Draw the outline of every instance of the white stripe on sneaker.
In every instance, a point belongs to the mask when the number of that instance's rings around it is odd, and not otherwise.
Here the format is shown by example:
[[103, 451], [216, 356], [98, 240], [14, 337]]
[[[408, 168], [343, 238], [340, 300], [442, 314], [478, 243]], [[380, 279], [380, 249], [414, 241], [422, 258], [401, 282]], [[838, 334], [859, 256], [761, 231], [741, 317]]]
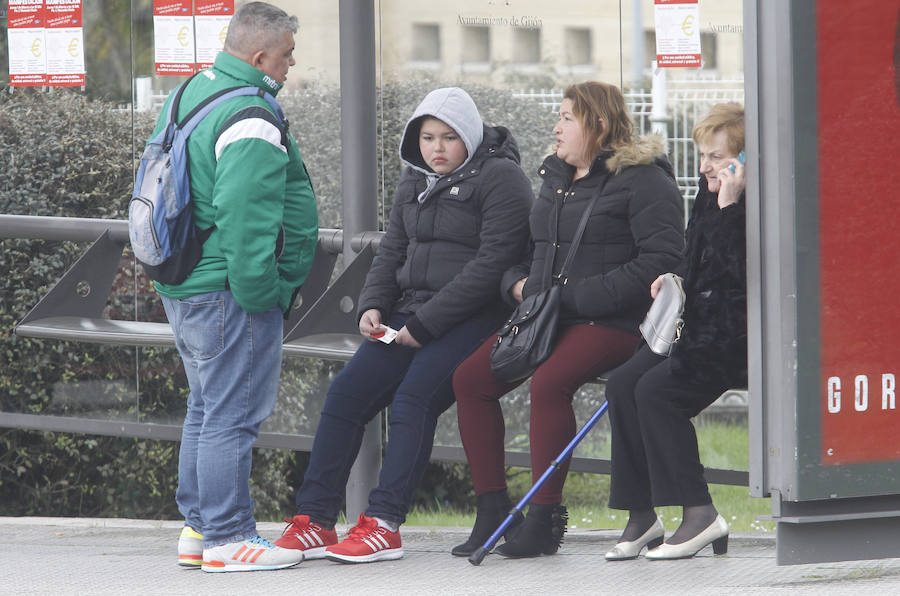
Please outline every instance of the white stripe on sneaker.
[[361, 540], [374, 552], [376, 552], [381, 549], [379, 549], [378, 545], [374, 544], [373, 543], [371, 539], [373, 537], [370, 535], [366, 537]]
[[316, 534], [310, 533], [306, 533], [302, 534], [298, 534], [297, 537], [303, 544], [307, 548], [313, 548], [317, 546], [324, 546], [323, 542], [320, 537]]
[[386, 549], [390, 548], [390, 544], [388, 542], [382, 535], [379, 534], [375, 536], [376, 541], [379, 542], [382, 548]]

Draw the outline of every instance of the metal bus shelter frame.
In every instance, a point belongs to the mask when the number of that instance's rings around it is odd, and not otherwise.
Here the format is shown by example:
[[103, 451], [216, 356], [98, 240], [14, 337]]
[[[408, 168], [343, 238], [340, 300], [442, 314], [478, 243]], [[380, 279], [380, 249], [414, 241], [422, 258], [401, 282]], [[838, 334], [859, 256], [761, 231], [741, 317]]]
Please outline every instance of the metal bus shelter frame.
[[747, 187], [750, 487], [751, 496], [772, 498], [772, 520], [776, 521], [776, 558], [778, 565], [900, 557], [900, 481], [896, 461], [859, 465], [823, 465], [820, 455], [821, 429], [821, 351], [819, 227], [817, 84], [817, 0], [744, 0], [744, 11], [747, 150], [749, 169]]
[[[810, 480], [806, 427], [817, 416], [816, 400], [800, 398], [818, 383], [819, 367], [814, 346], [818, 339], [817, 268], [807, 266], [817, 239], [816, 153], [815, 114], [815, 0], [744, 0], [744, 23], [748, 174], [747, 188], [750, 434], [750, 471], [707, 470], [710, 482], [747, 485], [753, 497], [772, 497], [772, 518], [776, 523], [776, 557], [779, 564], [900, 557], [900, 479], [893, 473], [895, 462], [851, 471], [863, 488], [850, 497], [833, 496], [828, 482]], [[354, 349], [355, 315], [338, 307], [343, 296], [355, 296], [377, 246], [377, 176], [375, 10], [372, 0], [339, 0], [343, 230], [320, 230], [317, 271], [302, 312], [294, 313], [285, 342], [285, 353], [346, 360]], [[84, 312], [74, 311], [71, 296], [83, 290], [81, 277], [95, 275], [118, 256], [127, 239], [126, 222], [0, 215], [0, 238], [34, 238], [96, 241], [76, 270], [77, 264], [21, 324], [23, 334], [58, 315], [95, 319], [97, 302]], [[0, 426], [159, 439], [180, 440], [180, 426], [45, 416], [4, 412]], [[370, 488], [376, 486], [382, 440], [379, 419], [371, 423], [347, 488], [347, 508], [349, 518], [365, 508]], [[310, 450], [312, 436], [263, 434], [256, 446]], [[146, 333], [136, 345], [167, 344], [165, 325], [130, 329], [136, 334]], [[571, 470], [609, 473], [609, 461], [575, 457]], [[432, 459], [466, 461], [461, 447], [435, 447]], [[48, 331], [46, 337], [63, 337], [77, 327], [70, 318]], [[338, 253], [344, 256], [345, 270], [330, 287], [327, 279]], [[528, 465], [528, 453], [506, 453], [508, 465]], [[307, 310], [326, 311], [328, 315], [309, 317]], [[105, 278], [90, 281], [99, 289], [108, 282]], [[129, 345], [121, 336], [106, 338]], [[105, 300], [102, 290], [92, 300]]]

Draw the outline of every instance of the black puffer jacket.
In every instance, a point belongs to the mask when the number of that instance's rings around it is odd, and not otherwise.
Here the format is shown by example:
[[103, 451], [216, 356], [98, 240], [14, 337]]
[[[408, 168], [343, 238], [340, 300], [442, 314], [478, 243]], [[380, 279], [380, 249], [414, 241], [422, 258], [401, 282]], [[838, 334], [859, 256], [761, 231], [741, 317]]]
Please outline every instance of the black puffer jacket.
[[686, 233], [686, 246], [684, 258], [675, 272], [683, 277], [686, 299], [682, 334], [672, 353], [673, 370], [694, 380], [706, 382], [720, 382], [735, 387], [746, 387], [747, 375], [746, 249], [745, 204], [743, 196], [738, 202], [719, 210], [716, 194], [709, 192], [705, 178], [701, 176], [698, 193], [691, 214]]
[[553, 155], [546, 158], [539, 172], [543, 179], [543, 185], [530, 217], [533, 250], [531, 258], [505, 273], [501, 289], [505, 297], [518, 280], [528, 277], [522, 293], [526, 297], [544, 289], [561, 268], [580, 220], [589, 200], [602, 187], [562, 292], [561, 325], [589, 321], [637, 334], [639, 325], [650, 304], [649, 286], [658, 275], [671, 269], [678, 263], [683, 247], [683, 206], [671, 167], [665, 156], [662, 140], [657, 137], [646, 137], [614, 153], [602, 152], [595, 158], [587, 175], [573, 183], [574, 168]]
[[528, 242], [528, 215], [534, 200], [529, 181], [520, 167], [517, 143], [506, 128], [485, 126], [483, 140], [472, 158], [457, 172], [439, 178], [422, 203], [416, 199], [426, 188], [426, 175], [408, 166], [402, 174], [391, 210], [389, 225], [360, 296], [358, 316], [372, 307], [381, 311], [383, 319], [395, 311], [416, 313], [406, 322], [407, 330], [422, 344], [445, 334], [448, 330], [474, 313], [493, 305], [503, 307], [496, 291], [499, 281], [506, 270], [521, 259]]

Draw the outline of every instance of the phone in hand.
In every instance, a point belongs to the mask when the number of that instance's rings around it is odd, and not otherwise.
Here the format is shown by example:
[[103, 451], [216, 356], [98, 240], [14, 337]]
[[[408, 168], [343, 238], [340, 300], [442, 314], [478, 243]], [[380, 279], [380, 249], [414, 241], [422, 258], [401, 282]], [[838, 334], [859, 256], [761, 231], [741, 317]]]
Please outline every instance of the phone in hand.
[[[745, 151], [742, 150], [738, 155], [736, 159], [742, 164], [745, 163], [746, 156]], [[730, 164], [729, 169], [733, 172], [735, 171], [735, 167], [734, 164]]]

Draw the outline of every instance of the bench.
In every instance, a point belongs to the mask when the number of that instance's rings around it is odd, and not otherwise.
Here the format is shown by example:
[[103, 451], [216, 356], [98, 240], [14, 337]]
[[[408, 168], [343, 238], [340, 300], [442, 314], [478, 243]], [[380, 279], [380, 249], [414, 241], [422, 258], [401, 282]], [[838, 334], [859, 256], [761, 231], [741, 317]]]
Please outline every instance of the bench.
[[[105, 318], [103, 314], [128, 237], [127, 221], [0, 215], [0, 237], [37, 238], [48, 240], [94, 240], [89, 248], [13, 330], [17, 336], [132, 346], [174, 346], [174, 338], [169, 323]], [[356, 320], [356, 302], [382, 234], [368, 231], [353, 238], [351, 244], [358, 254], [333, 283], [329, 284], [342, 243], [342, 231], [324, 229], [320, 231], [312, 268], [284, 326], [283, 351], [286, 356], [307, 357], [338, 361], [349, 361], [362, 341]], [[130, 423], [127, 428], [120, 422], [89, 421], [91, 432], [177, 440], [181, 433], [178, 426]], [[71, 432], [85, 427], [60, 417], [8, 414], [20, 420], [20, 426]], [[313, 437], [262, 433], [256, 445], [263, 447], [286, 448], [309, 451]], [[748, 486], [748, 472], [706, 468], [706, 477], [712, 483]], [[610, 461], [601, 459], [572, 457], [570, 469], [574, 471], [610, 474]], [[432, 459], [465, 463], [463, 447], [434, 445]], [[509, 466], [530, 467], [529, 453], [507, 451], [505, 459]]]
[[[18, 336], [133, 346], [174, 346], [174, 339], [169, 323], [104, 318], [103, 314], [127, 239], [127, 222], [123, 233], [120, 222], [110, 222], [110, 227], [104, 230], [88, 249], [13, 330]], [[373, 242], [367, 243], [334, 283], [329, 286], [337, 257], [334, 247], [335, 230], [323, 230], [318, 241], [311, 271], [294, 304], [285, 325], [283, 348], [285, 355], [312, 357], [343, 361], [349, 360], [361, 342], [355, 316], [355, 302], [374, 256]]]

